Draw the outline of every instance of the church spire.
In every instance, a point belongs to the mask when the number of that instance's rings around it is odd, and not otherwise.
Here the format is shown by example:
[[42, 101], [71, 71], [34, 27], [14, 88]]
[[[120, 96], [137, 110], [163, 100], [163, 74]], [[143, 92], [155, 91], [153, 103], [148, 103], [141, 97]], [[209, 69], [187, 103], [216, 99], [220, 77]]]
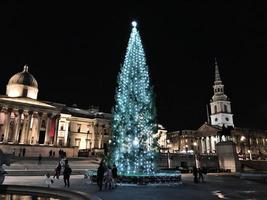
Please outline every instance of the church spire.
[[220, 76], [219, 69], [216, 57], [215, 58], [215, 79], [214, 83], [217, 84], [221, 84], [222, 82]]
[[230, 126], [234, 127], [233, 120], [233, 115], [231, 111], [231, 103], [228, 98], [226, 94], [224, 94], [224, 86], [221, 80], [218, 64], [216, 58], [215, 59], [215, 79], [213, 87], [214, 91], [214, 94], [212, 98], [210, 103], [211, 113], [210, 117], [211, 121], [211, 125], [219, 126], [221, 127], [226, 126], [226, 127]]

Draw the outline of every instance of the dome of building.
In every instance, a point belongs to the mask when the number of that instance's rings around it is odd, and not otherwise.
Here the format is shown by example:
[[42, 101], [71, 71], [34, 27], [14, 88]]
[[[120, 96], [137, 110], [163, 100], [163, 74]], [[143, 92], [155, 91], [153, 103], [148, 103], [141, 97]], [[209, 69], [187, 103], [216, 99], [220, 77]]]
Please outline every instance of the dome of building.
[[7, 88], [6, 94], [10, 97], [27, 97], [35, 99], [37, 99], [38, 89], [38, 84], [36, 80], [33, 75], [28, 72], [28, 67], [26, 64], [23, 71], [16, 74], [11, 77], [8, 83]]
[[8, 83], [8, 85], [15, 84], [19, 84], [26, 85], [32, 87], [38, 88], [38, 84], [36, 80], [33, 76], [33, 75], [28, 72], [28, 67], [26, 64], [23, 71], [16, 74], [11, 77]]

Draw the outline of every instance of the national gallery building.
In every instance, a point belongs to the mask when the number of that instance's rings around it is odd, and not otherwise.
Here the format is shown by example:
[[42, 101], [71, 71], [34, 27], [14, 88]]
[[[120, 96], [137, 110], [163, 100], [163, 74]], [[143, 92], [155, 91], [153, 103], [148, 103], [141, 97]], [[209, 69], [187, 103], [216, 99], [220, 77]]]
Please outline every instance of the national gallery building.
[[[41, 153], [47, 155], [51, 149], [57, 153], [60, 148], [67, 152], [71, 156], [77, 156], [79, 150], [86, 149], [92, 152], [96, 150], [102, 150], [106, 149], [111, 135], [111, 114], [101, 112], [96, 108], [84, 109], [80, 109], [75, 106], [69, 107], [63, 104], [37, 100], [38, 92], [38, 84], [33, 75], [29, 73], [28, 66], [24, 66], [23, 71], [16, 74], [11, 77], [6, 87], [6, 95], [0, 95], [0, 147], [5, 153], [18, 155], [22, 148], [26, 148], [26, 156], [37, 156]], [[44, 146], [50, 148], [43, 148]]]

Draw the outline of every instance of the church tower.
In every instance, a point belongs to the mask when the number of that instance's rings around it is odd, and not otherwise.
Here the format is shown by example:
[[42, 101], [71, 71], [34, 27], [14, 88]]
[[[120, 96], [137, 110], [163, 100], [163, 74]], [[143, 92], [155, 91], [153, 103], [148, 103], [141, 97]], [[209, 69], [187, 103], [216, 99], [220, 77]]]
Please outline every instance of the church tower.
[[214, 91], [214, 94], [210, 102], [211, 112], [210, 119], [211, 117], [211, 125], [214, 125], [222, 127], [223, 125], [226, 127], [230, 126], [234, 127], [233, 120], [233, 115], [231, 109], [231, 103], [228, 98], [224, 93], [224, 86], [222, 83], [219, 72], [219, 68], [216, 59], [215, 60], [215, 79], [213, 87]]

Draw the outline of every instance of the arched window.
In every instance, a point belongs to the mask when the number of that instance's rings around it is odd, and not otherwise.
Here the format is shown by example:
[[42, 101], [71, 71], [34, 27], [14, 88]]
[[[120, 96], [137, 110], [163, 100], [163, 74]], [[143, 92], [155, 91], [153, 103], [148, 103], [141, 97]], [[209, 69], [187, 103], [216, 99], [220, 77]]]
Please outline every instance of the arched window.
[[214, 108], [214, 112], [217, 113], [217, 106], [215, 104]]

